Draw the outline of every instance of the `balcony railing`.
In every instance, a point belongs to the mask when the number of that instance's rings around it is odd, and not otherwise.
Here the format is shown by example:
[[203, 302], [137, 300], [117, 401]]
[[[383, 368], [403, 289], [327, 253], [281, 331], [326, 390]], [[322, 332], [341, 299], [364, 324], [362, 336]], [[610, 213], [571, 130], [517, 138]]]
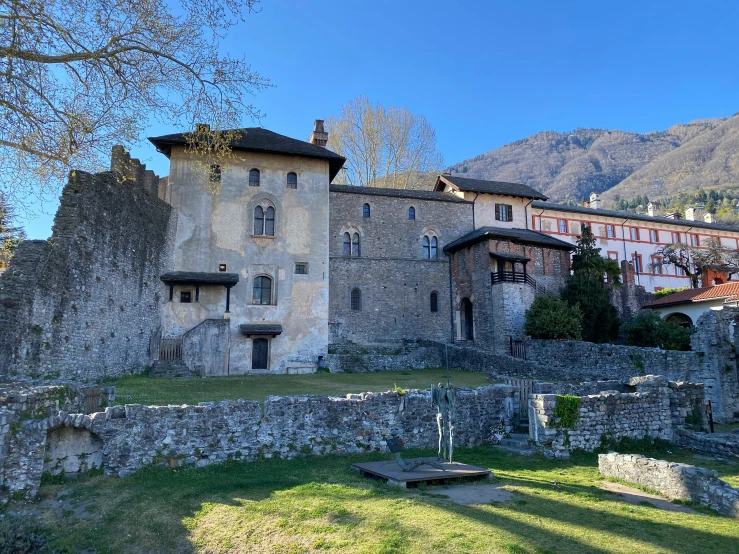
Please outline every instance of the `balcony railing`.
[[528, 274], [522, 272], [508, 271], [491, 272], [491, 284], [494, 285], [500, 283], [510, 283], [525, 284], [535, 289], [537, 294], [549, 294], [546, 288], [537, 284], [536, 280]]

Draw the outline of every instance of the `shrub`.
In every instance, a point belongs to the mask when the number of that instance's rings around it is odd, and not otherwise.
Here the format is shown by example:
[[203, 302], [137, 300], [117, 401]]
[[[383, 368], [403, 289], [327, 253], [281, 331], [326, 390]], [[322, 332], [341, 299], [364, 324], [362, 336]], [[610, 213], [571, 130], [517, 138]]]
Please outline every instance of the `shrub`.
[[573, 428], [578, 420], [581, 401], [580, 396], [566, 395], [557, 395], [555, 406], [553, 412], [554, 421], [553, 426], [563, 428]]
[[672, 294], [686, 290], [688, 290], [688, 287], [682, 287], [680, 288], [663, 288], [662, 290], [656, 291], [653, 293], [655, 300], [663, 298]]
[[37, 519], [30, 516], [23, 516], [12, 514], [6, 514], [0, 521], [0, 554], [39, 553], [51, 552], [47, 546], [47, 540], [48, 532]]
[[621, 338], [627, 345], [647, 347], [657, 347], [667, 350], [681, 350], [686, 351], [690, 350], [690, 337], [691, 331], [674, 323], [663, 320], [656, 314], [652, 312], [643, 312], [631, 321], [622, 325], [620, 331]]
[[541, 295], [536, 297], [530, 308], [526, 311], [524, 330], [526, 334], [538, 339], [564, 339], [581, 340], [582, 315], [578, 308], [570, 306], [562, 299], [545, 295]]

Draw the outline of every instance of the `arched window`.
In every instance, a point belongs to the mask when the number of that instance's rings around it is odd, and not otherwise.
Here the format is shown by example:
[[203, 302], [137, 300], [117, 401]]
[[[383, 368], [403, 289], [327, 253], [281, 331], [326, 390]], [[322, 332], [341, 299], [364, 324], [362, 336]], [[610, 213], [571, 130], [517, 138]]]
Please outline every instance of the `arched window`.
[[430, 235], [425, 235], [422, 240], [423, 258], [426, 259], [438, 259], [438, 240], [436, 236]]
[[254, 210], [254, 235], [264, 235], [264, 209], [260, 206], [256, 206]]
[[270, 206], [265, 211], [265, 230], [264, 235], [269, 236], [274, 236], [275, 212], [274, 208]]
[[350, 235], [348, 232], [344, 233], [343, 242], [343, 255], [346, 256], [351, 256], [351, 237]]
[[408, 210], [408, 219], [411, 220], [415, 220], [416, 217], [415, 208], [411, 206]]
[[362, 307], [362, 298], [360, 289], [355, 288], [351, 290], [350, 297], [350, 304], [351, 310], [356, 311], [361, 311]]
[[430, 298], [430, 311], [433, 312], [438, 312], [438, 295], [435, 291], [431, 293]]
[[292, 189], [297, 189], [297, 174], [294, 172], [290, 172], [288, 173], [287, 174], [287, 188]]
[[366, 202], [363, 206], [363, 217], [368, 218], [369, 218], [371, 214], [370, 205], [367, 203]]
[[352, 255], [356, 257], [360, 257], [360, 237], [358, 233], [354, 233], [353, 237], [352, 238]]
[[271, 305], [271, 296], [272, 278], [264, 276], [259, 276], [254, 279], [252, 304]]
[[260, 186], [260, 172], [258, 169], [254, 168], [250, 170], [249, 175], [249, 186], [253, 186], [257, 187]]

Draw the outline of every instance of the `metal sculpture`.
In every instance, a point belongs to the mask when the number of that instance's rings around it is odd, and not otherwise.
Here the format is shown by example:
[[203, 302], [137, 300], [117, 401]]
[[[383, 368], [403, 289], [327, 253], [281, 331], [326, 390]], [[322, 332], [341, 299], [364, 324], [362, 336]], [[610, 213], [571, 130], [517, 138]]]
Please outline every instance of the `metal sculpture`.
[[441, 383], [437, 386], [431, 385], [431, 397], [433, 405], [437, 407], [437, 423], [439, 434], [439, 438], [438, 457], [452, 463], [453, 457], [453, 442], [454, 420], [456, 413], [456, 390], [447, 379], [446, 385]]
[[406, 460], [402, 458], [400, 453], [404, 445], [403, 440], [398, 435], [397, 431], [393, 430], [390, 437], [385, 440], [391, 453], [393, 453], [397, 463], [403, 472], [408, 472], [413, 471], [421, 465], [428, 465], [437, 469], [444, 471], [445, 469], [442, 465], [436, 462], [424, 459]]

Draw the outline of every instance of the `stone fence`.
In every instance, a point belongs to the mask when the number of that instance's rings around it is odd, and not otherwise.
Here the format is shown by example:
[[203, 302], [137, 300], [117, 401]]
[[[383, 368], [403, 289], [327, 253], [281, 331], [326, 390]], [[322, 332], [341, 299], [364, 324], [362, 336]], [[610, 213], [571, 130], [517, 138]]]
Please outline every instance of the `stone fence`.
[[[199, 467], [228, 460], [252, 460], [263, 457], [357, 453], [383, 450], [389, 429], [398, 429], [409, 448], [436, 448], [438, 441], [435, 409], [431, 403], [429, 391], [412, 390], [400, 395], [394, 392], [353, 394], [342, 397], [313, 396], [267, 397], [263, 409], [258, 401], [207, 403], [197, 406], [116, 406], [91, 415], [59, 413], [43, 419], [25, 419], [5, 409], [0, 410], [0, 491], [33, 496], [38, 489], [42, 473], [73, 473], [101, 466], [106, 474], [126, 476], [147, 465]], [[486, 442], [492, 426], [501, 420], [510, 421], [514, 388], [506, 385], [491, 385], [474, 389], [458, 389], [454, 444], [458, 446], [474, 446]]]
[[598, 458], [600, 473], [606, 476], [619, 478], [632, 483], [651, 488], [671, 499], [697, 502], [728, 516], [739, 518], [739, 491], [718, 478], [718, 474], [714, 471], [694, 466], [649, 458], [639, 455], [611, 453], [600, 454]]
[[647, 436], [673, 441], [678, 430], [686, 430], [689, 421], [700, 427], [705, 427], [703, 408], [703, 388], [702, 384], [669, 382], [660, 376], [632, 379], [636, 392], [603, 391], [598, 394], [575, 396], [576, 410], [571, 416], [574, 421], [562, 423], [562, 416], [557, 416], [557, 404], [566, 400], [556, 394], [530, 394], [529, 401], [530, 438], [538, 444], [551, 448], [555, 453], [571, 448], [592, 451], [601, 446], [603, 437], [617, 440], [624, 437], [640, 439]]

